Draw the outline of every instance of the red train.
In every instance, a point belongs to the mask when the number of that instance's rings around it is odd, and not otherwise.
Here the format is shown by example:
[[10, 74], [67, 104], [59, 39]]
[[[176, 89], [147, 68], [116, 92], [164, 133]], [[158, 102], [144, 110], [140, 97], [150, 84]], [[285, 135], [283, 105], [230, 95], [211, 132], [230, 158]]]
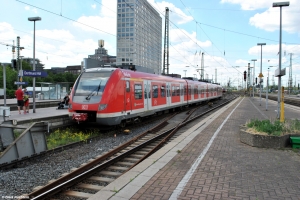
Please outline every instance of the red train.
[[137, 121], [144, 117], [169, 110], [186, 106], [208, 100], [222, 97], [222, 87], [218, 85], [214, 84], [171, 77], [121, 69], [119, 68], [95, 68], [93, 69], [88, 69], [79, 76], [75, 83], [70, 96], [69, 111], [69, 117], [78, 122], [95, 122], [104, 125], [112, 126], [113, 125], [120, 125], [124, 126], [127, 123]]

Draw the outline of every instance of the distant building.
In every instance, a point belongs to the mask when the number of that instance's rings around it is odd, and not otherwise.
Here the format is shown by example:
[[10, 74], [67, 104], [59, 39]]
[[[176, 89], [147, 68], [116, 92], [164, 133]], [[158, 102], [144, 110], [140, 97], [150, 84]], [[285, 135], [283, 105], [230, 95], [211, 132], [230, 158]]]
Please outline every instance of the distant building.
[[88, 56], [88, 58], [84, 58], [83, 64], [84, 68], [88, 69], [89, 68], [103, 67], [107, 66], [114, 67], [116, 66], [116, 56], [112, 56], [108, 55], [108, 51], [104, 48], [104, 40], [99, 40], [98, 43], [98, 49], [95, 49], [95, 54], [91, 55]]
[[127, 1], [118, 0], [117, 9], [117, 58], [116, 63], [118, 67], [132, 65], [137, 66], [134, 68], [143, 67], [148, 68], [153, 70], [155, 74], [160, 74], [161, 70], [162, 62], [162, 19], [157, 11], [149, 4], [147, 0], [139, 0], [138, 3], [133, 3], [133, 1]]
[[81, 73], [81, 65], [75, 65], [71, 66], [67, 66], [65, 69], [65, 72], [71, 73], [77, 75]]
[[51, 67], [50, 71], [54, 74], [64, 73], [66, 68], [58, 67]]

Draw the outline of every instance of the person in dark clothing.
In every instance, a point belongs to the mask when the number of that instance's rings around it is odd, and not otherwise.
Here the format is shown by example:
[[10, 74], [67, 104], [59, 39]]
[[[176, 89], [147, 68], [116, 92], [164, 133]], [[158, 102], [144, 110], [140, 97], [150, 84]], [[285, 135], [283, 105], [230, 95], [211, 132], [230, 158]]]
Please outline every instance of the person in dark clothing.
[[64, 105], [68, 105], [70, 99], [69, 98], [69, 94], [66, 94], [66, 95], [63, 100], [59, 103], [58, 104], [58, 109], [60, 109], [64, 108]]

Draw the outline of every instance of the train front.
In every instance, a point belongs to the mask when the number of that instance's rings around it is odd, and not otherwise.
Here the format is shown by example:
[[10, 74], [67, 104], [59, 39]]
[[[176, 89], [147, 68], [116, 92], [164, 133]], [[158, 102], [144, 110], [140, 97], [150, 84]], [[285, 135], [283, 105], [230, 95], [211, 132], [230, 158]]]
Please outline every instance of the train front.
[[73, 120], [79, 123], [84, 122], [98, 122], [97, 117], [98, 113], [106, 109], [108, 103], [102, 103], [107, 101], [104, 96], [105, 95], [104, 91], [107, 84], [111, 76], [115, 69], [109, 68], [99, 68], [95, 69], [88, 69], [79, 76], [73, 88], [70, 101], [69, 108], [69, 117]]

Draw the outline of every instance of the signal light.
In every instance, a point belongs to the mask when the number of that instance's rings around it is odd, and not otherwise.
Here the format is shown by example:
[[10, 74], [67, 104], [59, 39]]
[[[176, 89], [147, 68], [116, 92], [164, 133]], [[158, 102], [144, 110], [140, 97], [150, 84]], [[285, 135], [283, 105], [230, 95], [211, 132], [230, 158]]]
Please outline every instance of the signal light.
[[244, 71], [244, 81], [246, 81], [246, 77], [247, 73], [248, 72]]
[[17, 68], [17, 64], [16, 59], [12, 59], [11, 61], [12, 65], [12, 68], [15, 69]]

